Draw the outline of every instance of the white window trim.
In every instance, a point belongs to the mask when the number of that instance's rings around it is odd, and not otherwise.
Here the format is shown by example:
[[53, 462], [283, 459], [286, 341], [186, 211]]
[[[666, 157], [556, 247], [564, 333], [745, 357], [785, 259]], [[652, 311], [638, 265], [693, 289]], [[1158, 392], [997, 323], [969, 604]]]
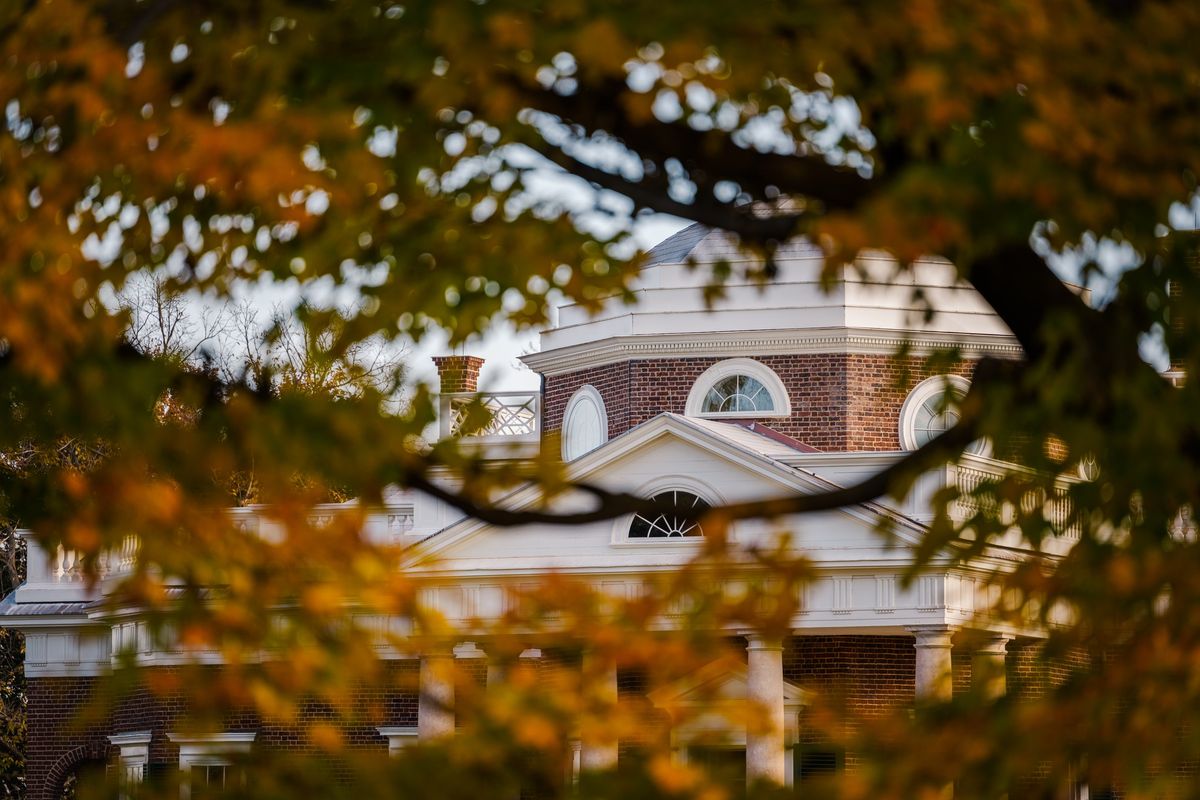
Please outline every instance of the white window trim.
[[418, 740], [418, 726], [384, 726], [375, 728], [379, 735], [387, 739], [389, 755], [394, 756], [404, 749], [416, 744]]
[[111, 744], [119, 749], [118, 758], [120, 797], [124, 798], [128, 796], [124, 789], [144, 782], [149, 762], [149, 750], [153, 732], [147, 730], [110, 735], [108, 739]]
[[[637, 493], [647, 499], [669, 491], [682, 491], [696, 495], [711, 506], [723, 505], [727, 502], [723, 495], [711, 486], [690, 476], [664, 476], [641, 487]], [[611, 545], [618, 546], [644, 548], [658, 546], [677, 548], [682, 547], [700, 547], [705, 540], [704, 535], [684, 537], [658, 538], [629, 538], [629, 530], [635, 515], [627, 514], [615, 519], [612, 531]], [[736, 541], [736, 525], [731, 525], [728, 541]]]
[[924, 402], [932, 397], [941, 395], [950, 387], [965, 396], [971, 384], [966, 379], [956, 375], [937, 375], [924, 380], [912, 389], [902, 405], [899, 418], [899, 434], [901, 445], [905, 450], [915, 450], [919, 446], [916, 441], [915, 424], [917, 413]]
[[601, 446], [609, 440], [607, 409], [601, 394], [592, 384], [585, 384], [575, 391], [571, 396], [564, 411], [561, 428], [561, 456], [564, 461], [574, 460], [597, 448], [595, 448], [576, 454], [573, 458], [569, 458], [567, 453], [568, 439], [568, 424], [574, 411], [585, 399], [590, 401], [598, 411], [600, 419], [600, 429], [603, 439], [597, 447]]
[[179, 768], [183, 775], [180, 785], [180, 800], [188, 800], [191, 796], [190, 771], [194, 766], [229, 766], [233, 764], [231, 756], [249, 752], [256, 737], [256, 732], [226, 732], [214, 734], [187, 734], [168, 732], [168, 739], [179, 747]]
[[[725, 418], [741, 419], [758, 418], [781, 418], [790, 416], [792, 412], [790, 397], [782, 380], [771, 368], [756, 360], [748, 358], [730, 358], [717, 363], [700, 375], [692, 386], [685, 407], [685, 416], [720, 419]], [[736, 412], [702, 412], [704, 398], [715, 383], [737, 374], [745, 375], [759, 381], [771, 395], [774, 407], [772, 411]]]

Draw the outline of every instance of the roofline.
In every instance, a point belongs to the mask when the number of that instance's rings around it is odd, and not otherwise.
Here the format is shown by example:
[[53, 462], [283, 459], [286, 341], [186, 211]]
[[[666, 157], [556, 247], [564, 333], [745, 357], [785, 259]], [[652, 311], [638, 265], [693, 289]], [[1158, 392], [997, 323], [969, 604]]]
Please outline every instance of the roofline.
[[[693, 442], [714, 450], [736, 453], [742, 466], [751, 468], [783, 485], [802, 486], [816, 491], [841, 487], [837, 484], [808, 471], [749, 449], [702, 426], [693, 424], [684, 416], [668, 412], [663, 412], [625, 432], [568, 465], [568, 479], [574, 481], [618, 458], [635, 448], [669, 433], [688, 434]], [[407, 565], [413, 566], [480, 529], [490, 527], [489, 523], [470, 517], [465, 517], [415, 543], [420, 552]], [[832, 513], [841, 513], [871, 524], [875, 518], [885, 517], [917, 533], [925, 531], [926, 525], [875, 503], [862, 503], [828, 510]], [[496, 504], [508, 508], [519, 509], [537, 500], [540, 492], [538, 485], [527, 484], [499, 499]], [[897, 532], [898, 537], [912, 546], [917, 543]], [[424, 546], [436, 539], [441, 539], [431, 547]]]
[[776, 355], [835, 354], [895, 355], [904, 345], [912, 355], [920, 356], [953, 347], [958, 348], [965, 358], [993, 357], [1014, 360], [1023, 359], [1023, 350], [1014, 336], [1003, 334], [975, 334], [837, 327], [823, 328], [725, 331], [621, 335], [595, 341], [583, 342], [521, 356], [521, 362], [540, 374], [554, 376], [625, 361], [703, 356], [725, 358], [741, 356], [760, 357]]

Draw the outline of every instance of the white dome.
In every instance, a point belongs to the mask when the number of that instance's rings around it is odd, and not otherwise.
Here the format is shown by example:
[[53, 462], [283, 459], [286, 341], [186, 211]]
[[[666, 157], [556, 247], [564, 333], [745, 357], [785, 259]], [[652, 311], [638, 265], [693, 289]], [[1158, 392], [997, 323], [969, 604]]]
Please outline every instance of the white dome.
[[[584, 361], [694, 354], [758, 354], [798, 352], [894, 352], [897, 342], [907, 340], [919, 349], [956, 344], [967, 350], [1015, 357], [1021, 350], [1003, 322], [970, 285], [958, 280], [952, 263], [932, 259], [916, 263], [911, 270], [898, 274], [895, 260], [884, 254], [861, 256], [855, 265], [840, 267], [840, 279], [827, 293], [821, 285], [822, 253], [803, 238], [786, 244], [776, 253], [777, 277], [765, 286], [735, 276], [725, 285], [725, 296], [706, 308], [703, 291], [712, 274], [703, 266], [725, 260], [735, 265], [752, 265], [754, 257], [741, 251], [732, 235], [697, 224], [685, 228], [651, 249], [634, 287], [637, 304], [611, 303], [594, 316], [582, 307], [570, 303], [559, 308], [557, 325], [541, 334], [541, 352], [524, 358], [536, 371], [560, 372], [559, 360], [587, 356]], [[937, 312], [928, 321], [921, 297]]]

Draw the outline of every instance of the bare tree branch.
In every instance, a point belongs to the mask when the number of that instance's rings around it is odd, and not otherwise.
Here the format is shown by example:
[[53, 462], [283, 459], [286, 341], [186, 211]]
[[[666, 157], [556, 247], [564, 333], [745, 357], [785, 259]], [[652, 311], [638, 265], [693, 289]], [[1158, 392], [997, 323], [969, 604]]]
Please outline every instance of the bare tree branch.
[[[731, 520], [774, 517], [828, 510], [872, 501], [907, 488], [916, 476], [957, 456], [979, 436], [977, 429], [977, 413], [968, 413], [973, 404], [964, 402], [964, 411], [957, 424], [874, 475], [856, 484], [819, 493], [770, 498], [716, 506], [699, 513], [696, 518], [717, 517]], [[411, 486], [444, 502], [472, 517], [496, 526], [507, 527], [535, 524], [574, 525], [609, 520], [628, 514], [648, 514], [671, 513], [687, 517], [687, 512], [666, 501], [620, 492], [615, 493], [591, 484], [574, 484], [571, 488], [590, 494], [598, 502], [594, 508], [583, 512], [556, 512], [537, 509], [507, 509], [474, 499], [439, 485], [423, 474], [408, 479]]]
[[741, 211], [725, 205], [700, 201], [692, 203], [682, 203], [653, 188], [587, 164], [549, 143], [537, 148], [541, 154], [565, 170], [601, 187], [621, 194], [632, 200], [636, 206], [689, 219], [714, 227], [731, 231], [755, 242], [784, 241], [794, 235], [801, 215], [787, 214], [768, 216], [756, 216], [748, 211]]
[[[789, 155], [767, 152], [739, 146], [731, 140], [727, 132], [719, 130], [701, 131], [680, 123], [663, 123], [655, 119], [639, 124], [624, 114], [620, 97], [630, 91], [623, 81], [589, 86], [586, 92], [564, 95], [548, 89], [531, 89], [515, 79], [510, 83], [526, 96], [532, 106], [589, 131], [602, 131], [620, 141], [638, 156], [662, 164], [670, 158], [681, 162], [698, 186], [709, 188], [721, 180], [732, 180], [757, 196], [763, 196], [768, 187], [775, 187], [785, 194], [798, 195], [817, 201], [828, 211], [855, 208], [883, 186], [879, 178], [865, 178], [856, 169], [831, 165], [820, 153]], [[900, 165], [892, 162], [889, 166], [894, 175]]]

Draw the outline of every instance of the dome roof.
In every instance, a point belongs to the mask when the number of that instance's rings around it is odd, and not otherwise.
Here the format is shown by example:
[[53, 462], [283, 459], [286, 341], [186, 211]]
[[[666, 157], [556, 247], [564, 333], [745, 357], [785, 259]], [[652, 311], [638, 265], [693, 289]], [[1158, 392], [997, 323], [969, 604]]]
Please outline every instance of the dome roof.
[[[665, 239], [649, 251], [643, 264], [644, 268], [667, 264], [684, 264], [691, 260], [701, 264], [717, 262], [723, 258], [732, 261], [747, 261], [747, 254], [740, 249], [737, 237], [729, 232], [694, 223]], [[776, 258], [820, 257], [820, 251], [807, 240], [798, 237], [780, 247]]]
[[[809, 241], [798, 237], [776, 250], [777, 276], [766, 286], [747, 278], [737, 265], [752, 266], [759, 258], [740, 249], [736, 235], [694, 223], [651, 248], [633, 286], [636, 303], [631, 305], [615, 300], [594, 314], [572, 303], [559, 307], [557, 324], [540, 335], [541, 352], [524, 357], [526, 363], [541, 373], [558, 373], [583, 366], [637, 358], [696, 356], [748, 356], [810, 352], [893, 353], [902, 341], [919, 350], [956, 345], [965, 351], [1015, 357], [1021, 348], [1002, 321], [970, 285], [959, 280], [952, 264], [943, 260], [920, 261], [904, 271], [885, 253], [867, 254], [839, 269], [840, 280], [826, 290], [822, 282], [823, 253]], [[710, 303], [704, 299], [713, 275], [702, 266], [723, 261], [734, 264], [733, 276], [725, 282], [723, 295]], [[936, 312], [929, 318], [927, 306]]]

